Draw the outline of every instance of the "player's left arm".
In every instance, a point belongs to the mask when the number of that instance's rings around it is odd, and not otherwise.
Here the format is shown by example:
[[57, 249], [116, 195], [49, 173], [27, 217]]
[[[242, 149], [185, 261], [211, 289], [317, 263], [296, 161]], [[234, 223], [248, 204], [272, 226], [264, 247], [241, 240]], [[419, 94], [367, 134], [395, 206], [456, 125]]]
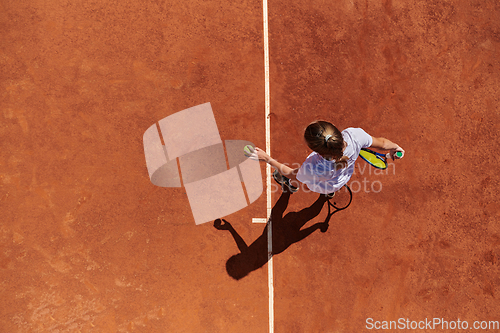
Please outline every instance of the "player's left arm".
[[265, 162], [269, 164], [274, 168], [278, 170], [282, 175], [293, 180], [296, 180], [296, 177], [299, 170], [299, 168], [294, 169], [286, 165], [281, 163], [274, 159], [264, 151], [256, 146], [255, 150], [255, 154], [256, 153], [259, 160]]
[[390, 151], [390, 156], [394, 159], [395, 155], [394, 154], [399, 151], [404, 155], [401, 158], [404, 156], [405, 151], [397, 144], [385, 138], [381, 137], [372, 137], [372, 144], [369, 148], [376, 148], [388, 151]]

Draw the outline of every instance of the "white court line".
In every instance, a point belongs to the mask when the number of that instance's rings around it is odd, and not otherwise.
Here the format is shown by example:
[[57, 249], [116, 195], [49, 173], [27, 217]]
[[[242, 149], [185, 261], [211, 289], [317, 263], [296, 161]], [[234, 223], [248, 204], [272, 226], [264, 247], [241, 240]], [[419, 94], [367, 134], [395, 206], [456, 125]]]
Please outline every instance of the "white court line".
[[[274, 297], [273, 274], [272, 240], [272, 220], [270, 219], [271, 215], [271, 166], [266, 163], [266, 178], [267, 210], [268, 230], [268, 278], [269, 300], [269, 332], [274, 333]], [[270, 138], [270, 95], [269, 72], [269, 52], [268, 29], [268, 7], [267, 0], [263, 0], [263, 12], [264, 34], [264, 56], [265, 78], [265, 107], [266, 141], [266, 153], [270, 155], [271, 153]]]

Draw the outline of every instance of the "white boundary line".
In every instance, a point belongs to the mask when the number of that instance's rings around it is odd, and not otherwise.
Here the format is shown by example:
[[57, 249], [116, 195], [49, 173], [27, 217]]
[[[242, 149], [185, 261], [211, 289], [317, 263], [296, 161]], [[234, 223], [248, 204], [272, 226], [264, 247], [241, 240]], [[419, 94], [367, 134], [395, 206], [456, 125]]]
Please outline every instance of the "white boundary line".
[[[269, 300], [269, 332], [274, 333], [274, 296], [273, 273], [272, 241], [272, 231], [271, 208], [271, 166], [266, 163], [266, 188], [267, 200], [268, 240], [268, 278]], [[263, 0], [263, 12], [264, 34], [264, 56], [265, 78], [265, 107], [266, 141], [266, 153], [270, 155], [271, 153], [270, 138], [270, 95], [269, 72], [269, 52], [268, 29], [268, 5], [267, 0]]]

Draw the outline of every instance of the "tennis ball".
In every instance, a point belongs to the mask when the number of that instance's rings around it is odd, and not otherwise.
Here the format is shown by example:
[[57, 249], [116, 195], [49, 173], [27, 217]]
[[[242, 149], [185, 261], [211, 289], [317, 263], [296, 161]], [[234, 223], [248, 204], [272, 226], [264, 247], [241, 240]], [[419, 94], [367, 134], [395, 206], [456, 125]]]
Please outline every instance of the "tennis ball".
[[395, 157], [401, 158], [403, 156], [402, 152], [398, 151], [398, 153], [397, 151], [395, 155], [397, 156]]
[[248, 157], [250, 157], [252, 154], [254, 150], [254, 147], [250, 145], [246, 145], [243, 150], [244, 150], [244, 154]]

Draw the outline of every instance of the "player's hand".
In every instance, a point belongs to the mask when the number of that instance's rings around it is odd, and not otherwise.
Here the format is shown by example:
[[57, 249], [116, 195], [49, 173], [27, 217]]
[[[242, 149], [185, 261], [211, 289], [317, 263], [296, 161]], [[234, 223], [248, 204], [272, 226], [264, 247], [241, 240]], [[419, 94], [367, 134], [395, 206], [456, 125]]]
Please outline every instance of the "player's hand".
[[259, 161], [270, 162], [268, 161], [272, 159], [271, 158], [266, 152], [261, 149], [257, 147], [255, 147], [254, 152], [254, 154], [256, 154]]
[[[390, 150], [390, 156], [392, 160], [399, 159], [403, 158], [405, 153], [405, 152], [402, 148], [398, 146], [398, 148]], [[402, 155], [399, 157], [395, 154], [397, 154], [397, 152], [401, 152]]]

